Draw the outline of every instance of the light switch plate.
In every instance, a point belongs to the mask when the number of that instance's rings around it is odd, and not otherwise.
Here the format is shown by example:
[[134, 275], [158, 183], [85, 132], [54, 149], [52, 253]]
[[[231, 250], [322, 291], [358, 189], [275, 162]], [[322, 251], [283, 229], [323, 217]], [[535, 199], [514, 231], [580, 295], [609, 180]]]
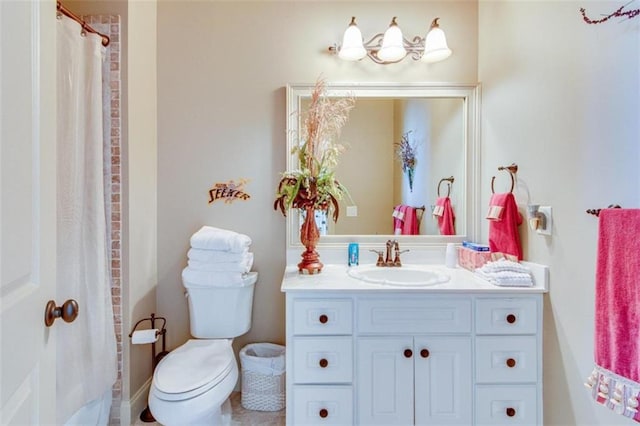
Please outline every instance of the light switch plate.
[[552, 227], [553, 223], [552, 216], [552, 210], [551, 206], [540, 206], [538, 212], [545, 215], [545, 227], [541, 229], [537, 229], [536, 233], [543, 235], [552, 235]]
[[357, 215], [357, 206], [347, 206], [346, 211], [346, 216], [349, 217], [356, 217]]

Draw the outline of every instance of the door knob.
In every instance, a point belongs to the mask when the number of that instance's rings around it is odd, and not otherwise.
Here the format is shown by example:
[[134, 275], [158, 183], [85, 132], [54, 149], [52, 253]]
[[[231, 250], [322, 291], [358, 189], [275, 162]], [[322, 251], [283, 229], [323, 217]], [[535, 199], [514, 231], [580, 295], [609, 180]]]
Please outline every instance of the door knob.
[[428, 349], [422, 349], [420, 352], [421, 357], [425, 358], [429, 357], [430, 353]]
[[60, 307], [56, 307], [56, 303], [52, 300], [48, 301], [45, 308], [44, 321], [46, 326], [49, 327], [53, 325], [54, 321], [58, 318], [62, 318], [64, 321], [69, 323], [74, 321], [78, 315], [79, 311], [79, 307], [77, 302], [73, 299], [69, 299]]
[[407, 358], [411, 358], [413, 354], [412, 350], [410, 349], [405, 349], [404, 352], [404, 356]]

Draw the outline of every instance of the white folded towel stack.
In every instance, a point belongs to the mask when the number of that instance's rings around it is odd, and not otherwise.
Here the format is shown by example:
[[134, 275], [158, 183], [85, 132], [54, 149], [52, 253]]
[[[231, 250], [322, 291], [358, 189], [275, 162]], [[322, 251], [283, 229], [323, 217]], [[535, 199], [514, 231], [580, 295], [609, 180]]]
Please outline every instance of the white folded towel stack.
[[241, 253], [249, 247], [252, 241], [247, 235], [237, 233], [233, 231], [208, 226], [204, 226], [193, 235], [190, 240], [191, 246], [193, 248], [225, 251], [233, 253]]
[[188, 265], [182, 272], [183, 283], [200, 286], [210, 286], [227, 287], [243, 285], [244, 279], [253, 266], [254, 256], [250, 249], [251, 240], [248, 236], [228, 230], [208, 226], [204, 226], [190, 238], [191, 247], [188, 253]]
[[488, 262], [483, 266], [475, 270], [476, 275], [484, 279], [497, 286], [514, 287], [530, 287], [534, 285], [532, 274], [529, 268], [517, 262], [505, 259], [501, 259], [493, 262]]

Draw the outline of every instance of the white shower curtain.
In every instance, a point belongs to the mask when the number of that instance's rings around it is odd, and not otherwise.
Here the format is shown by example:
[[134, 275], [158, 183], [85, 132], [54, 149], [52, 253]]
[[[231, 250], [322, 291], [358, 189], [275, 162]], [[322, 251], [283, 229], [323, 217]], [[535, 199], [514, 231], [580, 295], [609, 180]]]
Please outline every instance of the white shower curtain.
[[109, 274], [106, 227], [103, 151], [102, 110], [102, 59], [104, 51], [100, 37], [94, 34], [81, 35], [81, 26], [76, 22], [64, 16], [58, 18], [57, 33], [57, 229], [57, 302], [61, 304], [68, 299], [75, 299], [79, 305], [79, 315], [73, 323], [57, 323], [55, 327], [57, 334], [57, 424], [63, 424], [79, 409], [87, 403], [101, 397], [115, 383], [117, 372], [117, 357]]

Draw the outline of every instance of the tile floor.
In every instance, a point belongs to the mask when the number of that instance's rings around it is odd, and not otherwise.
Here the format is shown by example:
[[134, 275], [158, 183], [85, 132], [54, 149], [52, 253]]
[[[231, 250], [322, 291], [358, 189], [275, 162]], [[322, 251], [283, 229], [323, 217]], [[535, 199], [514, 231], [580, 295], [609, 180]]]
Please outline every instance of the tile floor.
[[[241, 392], [233, 392], [231, 396], [232, 416], [231, 426], [280, 426], [285, 425], [285, 410], [274, 412], [264, 412], [247, 410], [242, 407], [241, 402]], [[158, 426], [160, 423], [146, 423], [136, 419], [134, 426]]]

